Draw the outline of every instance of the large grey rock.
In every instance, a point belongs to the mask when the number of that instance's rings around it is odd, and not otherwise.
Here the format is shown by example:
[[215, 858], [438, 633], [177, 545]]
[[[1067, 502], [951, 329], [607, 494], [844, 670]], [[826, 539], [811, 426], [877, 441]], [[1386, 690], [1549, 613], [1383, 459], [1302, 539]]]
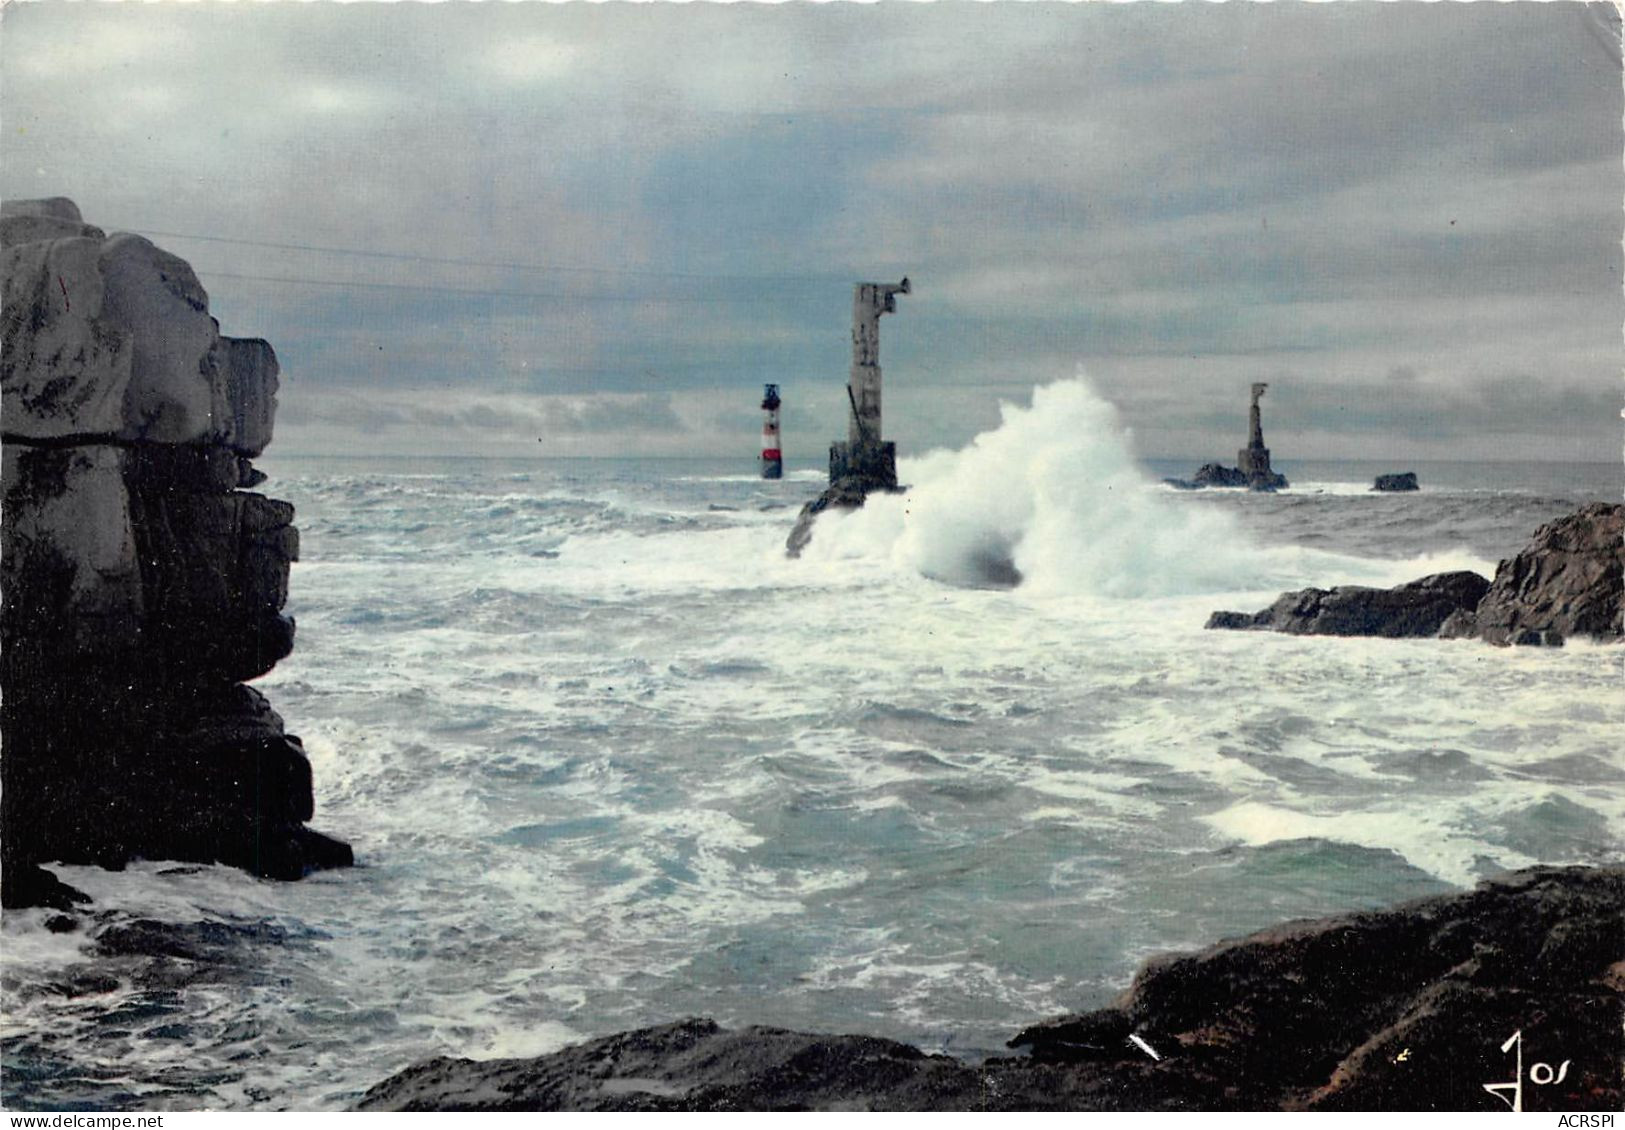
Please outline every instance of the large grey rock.
[[49, 218], [73, 222], [82, 222], [82, 215], [77, 205], [68, 197], [51, 197], [30, 199], [9, 199], [0, 204], [0, 218], [21, 217]]
[[118, 233], [103, 243], [99, 262], [104, 284], [103, 317], [130, 334], [134, 342], [122, 435], [127, 438], [165, 443], [184, 443], [215, 438], [213, 379], [218, 379], [207, 362], [218, 337], [217, 326], [207, 312], [207, 295], [189, 265], [139, 236]]
[[697, 1018], [611, 1036], [538, 1059], [487, 1061], [437, 1059], [415, 1066], [370, 1090], [357, 1108], [364, 1111], [685, 1110], [917, 1110], [985, 1108], [979, 1097], [980, 1072], [946, 1056], [929, 1056], [906, 1044], [865, 1036], [826, 1036], [766, 1027], [727, 1030], [708, 1019]]
[[1514, 557], [1500, 562], [1493, 583], [1469, 572], [1433, 575], [1386, 591], [1349, 585], [1328, 590], [1312, 588], [1284, 594], [1270, 607], [1254, 614], [1221, 610], [1210, 615], [1206, 628], [1239, 630], [1275, 630], [1289, 633], [1396, 637], [1437, 635], [1443, 638], [1480, 638], [1499, 645], [1560, 646], [1568, 636], [1584, 636], [1611, 643], [1625, 638], [1625, 505], [1596, 502], [1538, 529], [1530, 545]]
[[1442, 634], [1448, 637], [1478, 637], [1500, 645], [1536, 642], [1560, 642], [1564, 636], [1587, 636], [1604, 642], [1625, 639], [1625, 505], [1596, 503], [1538, 528], [1527, 548], [1498, 565], [1494, 580], [1471, 616], [1460, 616], [1446, 625]]
[[31, 202], [12, 202], [23, 210], [0, 221], [0, 258], [4, 275], [0, 325], [6, 344], [0, 371], [5, 436], [21, 441], [97, 437], [125, 443], [221, 444], [247, 458], [260, 454], [271, 440], [279, 371], [273, 351], [263, 340], [223, 338], [207, 310], [207, 295], [189, 265], [139, 236], [120, 234], [105, 239], [100, 230], [62, 217], [73, 208], [67, 201], [38, 214], [25, 210]]
[[134, 335], [104, 314], [104, 290], [101, 269], [102, 240], [90, 238], [64, 238], [6, 246], [0, 254], [4, 298], [0, 306], [0, 423], [8, 440], [56, 439], [75, 436], [117, 436], [124, 433], [125, 407], [135, 351]]
[[222, 337], [220, 341], [223, 352], [222, 378], [219, 385], [216, 414], [217, 431], [222, 441], [242, 456], [252, 458], [262, 453], [272, 440], [279, 369], [277, 359], [269, 344], [263, 340]]
[[1508, 1079], [1513, 1063], [1499, 1048], [1515, 1030], [1524, 1033], [1526, 1063], [1570, 1061], [1561, 1083], [1525, 1087], [1524, 1110], [1615, 1111], [1621, 1104], [1625, 970], [1625, 869], [1541, 868], [1484, 882], [1473, 892], [1424, 900], [1393, 909], [1287, 924], [1198, 952], [1152, 960], [1113, 1007], [1032, 1025], [1010, 1041], [1029, 1055], [970, 1063], [868, 1036], [811, 1034], [757, 1027], [729, 1031], [700, 1018], [596, 1039], [547, 1056], [493, 1061], [440, 1058], [420, 1063], [371, 1088], [358, 1105], [361, 1110], [1025, 1110], [1310, 1109], [1491, 1111], [1505, 1108], [1483, 1085]]
[[1214, 612], [1205, 626], [1211, 629], [1266, 630], [1303, 635], [1374, 636], [1391, 638], [1436, 636], [1451, 614], [1474, 609], [1491, 583], [1477, 573], [1463, 571], [1428, 576], [1387, 590], [1351, 585], [1329, 589], [1309, 588], [1284, 594], [1268, 608], [1256, 613]]
[[43, 240], [86, 236], [101, 240], [105, 233], [100, 229], [84, 223], [77, 207], [71, 200], [59, 197], [43, 200], [11, 200], [0, 202], [0, 245], [4, 247]]
[[108, 446], [39, 447], [8, 440], [2, 449], [4, 497], [3, 555], [0, 559], [0, 581], [8, 595], [7, 608], [32, 611], [41, 618], [37, 631], [50, 634], [62, 649], [76, 653], [137, 646], [145, 601], [125, 477], [126, 451]]

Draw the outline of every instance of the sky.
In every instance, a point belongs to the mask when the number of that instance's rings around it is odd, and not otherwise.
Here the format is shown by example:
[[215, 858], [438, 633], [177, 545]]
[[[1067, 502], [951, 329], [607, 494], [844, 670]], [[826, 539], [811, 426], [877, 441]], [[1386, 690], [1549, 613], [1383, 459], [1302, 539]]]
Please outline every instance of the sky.
[[964, 443], [1037, 386], [1083, 374], [1119, 411], [1144, 456], [1232, 461], [1245, 440], [1248, 384], [1268, 380], [1264, 428], [1278, 468], [1298, 459], [1621, 459], [1623, 102], [1619, 15], [1606, 3], [1485, 3], [475, 4], [68, 4], [8, 3], [0, 16], [0, 197], [70, 196], [99, 227], [140, 232], [193, 263], [226, 334], [269, 339], [283, 364], [275, 453], [756, 456], [763, 382], [781, 384], [787, 456], [813, 462], [844, 432], [853, 283], [910, 278], [913, 290], [881, 324], [886, 433], [904, 454]]

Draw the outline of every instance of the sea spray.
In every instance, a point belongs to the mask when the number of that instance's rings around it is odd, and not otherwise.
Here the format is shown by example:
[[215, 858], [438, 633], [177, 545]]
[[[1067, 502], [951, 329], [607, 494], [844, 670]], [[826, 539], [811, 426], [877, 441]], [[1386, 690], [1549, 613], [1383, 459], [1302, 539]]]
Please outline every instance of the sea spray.
[[1135, 598], [1268, 589], [1329, 575], [1345, 583], [1375, 580], [1372, 563], [1298, 547], [1260, 545], [1230, 513], [1192, 506], [1151, 487], [1135, 460], [1131, 435], [1114, 409], [1081, 377], [1035, 388], [1030, 407], [1001, 403], [1001, 423], [957, 451], [938, 450], [902, 464], [908, 489], [899, 495], [872, 494], [859, 512], [825, 515], [809, 552], [810, 559], [828, 561], [889, 554], [895, 565], [951, 584], [974, 587], [1020, 585], [1030, 594], [1083, 594], [1108, 598]]

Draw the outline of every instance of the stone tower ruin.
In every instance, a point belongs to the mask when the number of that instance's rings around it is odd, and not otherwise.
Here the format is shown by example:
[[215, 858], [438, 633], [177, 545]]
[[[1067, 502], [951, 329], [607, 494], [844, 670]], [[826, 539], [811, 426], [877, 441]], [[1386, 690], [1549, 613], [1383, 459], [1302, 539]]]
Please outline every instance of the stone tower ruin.
[[906, 277], [898, 284], [859, 283], [855, 285], [852, 329], [853, 357], [847, 389], [850, 409], [848, 439], [831, 445], [829, 478], [832, 484], [844, 479], [854, 479], [865, 489], [896, 489], [895, 444], [882, 440], [881, 369], [879, 362], [879, 318], [884, 314], [896, 311], [895, 295], [910, 293], [910, 282]]

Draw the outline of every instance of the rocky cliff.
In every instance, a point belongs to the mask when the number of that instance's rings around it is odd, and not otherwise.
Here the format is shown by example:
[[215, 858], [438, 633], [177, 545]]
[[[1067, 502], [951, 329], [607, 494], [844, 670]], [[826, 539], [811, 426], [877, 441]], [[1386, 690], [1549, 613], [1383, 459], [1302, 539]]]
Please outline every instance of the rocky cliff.
[[1295, 1109], [1496, 1111], [1518, 1103], [1522, 1110], [1617, 1111], [1625, 1062], [1625, 869], [1541, 868], [1484, 882], [1477, 890], [1386, 910], [1284, 925], [1201, 951], [1152, 961], [1115, 1006], [1030, 1027], [1010, 1041], [1030, 1054], [970, 1063], [875, 1037], [818, 1035], [757, 1027], [726, 1031], [710, 1020], [691, 1020], [610, 1036], [534, 1059], [479, 1061], [441, 1058], [414, 1066], [368, 1091], [363, 1110], [1142, 1110]]
[[71, 896], [36, 865], [55, 860], [117, 867], [134, 857], [222, 862], [281, 879], [351, 862], [349, 847], [303, 827], [313, 812], [312, 774], [301, 745], [260, 693], [242, 684], [266, 672], [291, 649], [295, 624], [281, 612], [298, 543], [291, 505], [248, 490], [265, 478], [250, 463], [271, 440], [278, 368], [269, 344], [220, 336], [203, 288], [188, 264], [136, 235], [106, 233], [84, 222], [71, 200], [8, 201], [0, 212], [4, 523], [0, 554], [0, 654], [4, 900], [7, 905], [65, 901]]

